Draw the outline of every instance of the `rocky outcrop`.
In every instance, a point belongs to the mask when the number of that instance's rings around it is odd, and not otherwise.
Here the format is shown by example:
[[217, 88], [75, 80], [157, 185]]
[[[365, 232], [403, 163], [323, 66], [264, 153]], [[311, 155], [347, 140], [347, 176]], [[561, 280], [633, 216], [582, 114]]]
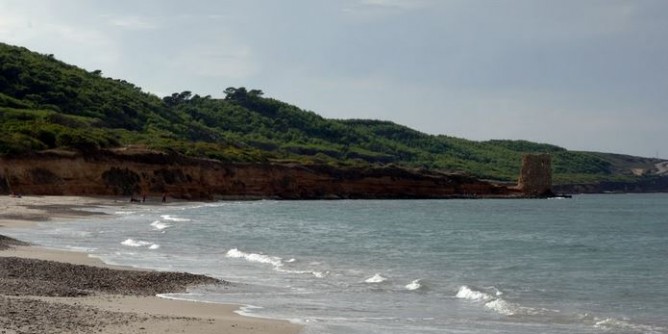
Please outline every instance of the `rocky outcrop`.
[[551, 156], [548, 154], [525, 154], [522, 159], [522, 165], [520, 175], [518, 182], [518, 188], [524, 195], [532, 197], [547, 197], [553, 195], [552, 188], [552, 175]]
[[633, 181], [603, 181], [594, 183], [582, 184], [567, 184], [555, 185], [553, 188], [555, 192], [576, 194], [591, 193], [651, 193], [668, 192], [668, 176], [662, 176], [648, 175]]
[[165, 195], [188, 199], [213, 199], [262, 198], [298, 199], [379, 198], [439, 198], [516, 196], [518, 192], [464, 175], [422, 170], [410, 170], [396, 167], [342, 168], [320, 165], [276, 164], [231, 164], [212, 160], [194, 159], [178, 155], [154, 152], [130, 153], [102, 151], [93, 154], [80, 155], [69, 152], [41, 152], [25, 156], [0, 159], [0, 181], [5, 179], [5, 188], [0, 187], [0, 191], [38, 195], [67, 195], [160, 196]]

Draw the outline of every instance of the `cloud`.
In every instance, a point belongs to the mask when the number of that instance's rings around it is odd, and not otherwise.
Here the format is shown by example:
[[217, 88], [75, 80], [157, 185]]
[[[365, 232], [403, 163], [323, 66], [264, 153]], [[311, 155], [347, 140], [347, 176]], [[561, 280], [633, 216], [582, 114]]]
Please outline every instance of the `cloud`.
[[553, 143], [571, 148], [639, 152], [665, 133], [667, 103], [662, 89], [668, 83], [666, 55], [667, 6], [665, 1], [590, 0], [586, 2], [571, 0], [556, 2], [528, 0], [342, 0], [338, 1], [264, 2], [262, 6], [246, 2], [200, 1], [184, 7], [181, 2], [164, 0], [93, 2], [83, 0], [51, 1], [0, 0], [0, 41], [23, 46], [90, 70], [100, 69], [108, 76], [126, 79], [155, 92], [172, 92], [185, 89], [202, 94], [215, 94], [228, 85], [261, 88], [270, 95], [334, 118], [364, 118], [389, 119], [424, 131], [474, 139], [520, 138]]
[[64, 61], [93, 69], [110, 67], [118, 61], [119, 51], [113, 38], [101, 31], [87, 26], [81, 26], [76, 23], [62, 22], [48, 19], [48, 11], [39, 11], [31, 12], [28, 8], [20, 6], [4, 6], [3, 11], [3, 17], [0, 23], [0, 39], [4, 42], [30, 48], [35, 51], [51, 54]]
[[347, 16], [364, 21], [382, 19], [401, 14], [405, 12], [424, 8], [434, 4], [434, 0], [357, 0], [357, 1], [343, 8], [343, 11]]
[[430, 1], [420, 0], [362, 0], [358, 3], [362, 6], [373, 7], [393, 8], [400, 9], [412, 9], [424, 7], [430, 3]]
[[172, 67], [181, 69], [180, 72], [193, 74], [202, 77], [216, 77], [237, 80], [244, 79], [254, 75], [259, 71], [259, 66], [256, 61], [252, 51], [250, 47], [246, 45], [236, 45], [225, 43], [218, 45], [207, 45], [191, 46], [185, 51], [176, 56], [174, 60], [170, 61]]
[[124, 17], [119, 17], [111, 18], [107, 21], [113, 26], [114, 26], [129, 30], [150, 30], [157, 29], [158, 25], [154, 22], [149, 19], [144, 17], [134, 16], [128, 16]]

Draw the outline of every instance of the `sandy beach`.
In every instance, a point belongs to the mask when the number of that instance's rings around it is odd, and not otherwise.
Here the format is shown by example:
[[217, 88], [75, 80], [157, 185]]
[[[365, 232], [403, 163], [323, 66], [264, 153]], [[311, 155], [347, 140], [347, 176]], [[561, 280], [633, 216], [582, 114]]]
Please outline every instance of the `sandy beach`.
[[110, 266], [83, 253], [47, 249], [3, 236], [2, 227], [29, 227], [39, 222], [71, 219], [97, 213], [80, 210], [98, 206], [116, 206], [128, 204], [111, 199], [61, 196], [55, 197], [41, 197], [25, 196], [21, 198], [2, 196], [0, 200], [0, 333], [213, 333], [259, 333], [296, 334], [302, 327], [284, 321], [246, 317], [235, 314], [239, 306], [171, 300], [157, 297], [157, 294], [186, 291], [189, 286], [216, 284], [227, 288], [229, 283], [205, 276], [185, 273], [157, 272]]

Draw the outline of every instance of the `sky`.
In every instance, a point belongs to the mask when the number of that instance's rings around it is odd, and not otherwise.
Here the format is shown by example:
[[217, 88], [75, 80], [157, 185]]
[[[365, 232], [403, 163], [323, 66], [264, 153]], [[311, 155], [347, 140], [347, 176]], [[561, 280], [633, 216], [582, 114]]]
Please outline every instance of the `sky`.
[[431, 134], [441, 134], [474, 140], [520, 139], [553, 144], [573, 150], [600, 151], [668, 159], [668, 0], [337, 0], [140, 0], [0, 0], [0, 41], [29, 48], [91, 71], [100, 69], [104, 76], [127, 80], [160, 97], [187, 90], [203, 96], [224, 97], [223, 91], [229, 86], [263, 90], [266, 95], [315, 112], [327, 118], [343, 119], [356, 118], [388, 120]]

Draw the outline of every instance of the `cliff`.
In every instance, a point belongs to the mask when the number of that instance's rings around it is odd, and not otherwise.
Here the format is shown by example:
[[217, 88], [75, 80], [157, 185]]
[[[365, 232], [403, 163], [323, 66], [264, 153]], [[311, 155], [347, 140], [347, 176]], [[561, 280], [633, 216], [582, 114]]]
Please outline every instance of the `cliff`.
[[[621, 188], [668, 190], [661, 182], [647, 185], [646, 177], [668, 175], [668, 164], [664, 160], [607, 153], [570, 151], [558, 146], [519, 140], [474, 141], [443, 135], [428, 134], [389, 121], [354, 119], [329, 119], [286, 102], [264, 96], [262, 90], [230, 87], [224, 90], [224, 97], [201, 96], [188, 90], [158, 97], [125, 80], [105, 77], [98, 71], [91, 72], [24, 48], [0, 43], [0, 156], [15, 156], [4, 161], [19, 164], [32, 158], [23, 156], [46, 150], [78, 150], [97, 153], [83, 159], [87, 168], [100, 168], [101, 160], [121, 159], [119, 166], [125, 166], [128, 157], [100, 157], [100, 150], [121, 150], [122, 145], [174, 152], [194, 158], [210, 158], [236, 164], [219, 165], [215, 168], [250, 170], [256, 176], [256, 169], [287, 171], [291, 166], [269, 165], [267, 161], [301, 161], [318, 177], [354, 173], [384, 173], [387, 169], [372, 167], [377, 164], [398, 165], [413, 169], [407, 173], [451, 181], [458, 176], [436, 176], [419, 170], [423, 165], [435, 170], [457, 170], [480, 178], [512, 182], [517, 178], [517, 163], [525, 152], [549, 153], [552, 157], [555, 183], [580, 183], [592, 189], [600, 182], [629, 181]], [[183, 164], [167, 161], [165, 171], [153, 166], [146, 170], [159, 175], [143, 175], [146, 166], [134, 165], [111, 171], [102, 170], [108, 184], [121, 183], [144, 191], [178, 186], [196, 187], [193, 182], [168, 181], [179, 174], [163, 177], [161, 173], [170, 173]], [[34, 162], [24, 162], [36, 165], [25, 175], [16, 174], [12, 168], [5, 168], [7, 177], [16, 178], [16, 182], [3, 181], [0, 185], [5, 192], [32, 184], [50, 192], [58, 191], [54, 184], [70, 185], [74, 182], [88, 183], [60, 171], [32, 170], [45, 167]], [[360, 166], [356, 169], [336, 170], [314, 166], [314, 164]], [[517, 191], [533, 192], [523, 179]], [[69, 161], [70, 157], [52, 157], [50, 161]], [[96, 192], [92, 184], [80, 191]], [[98, 186], [104, 188], [101, 176], [96, 174]], [[190, 162], [188, 166], [203, 165], [203, 162]], [[264, 167], [252, 167], [243, 163], [259, 164]], [[345, 183], [333, 177], [338, 187]], [[399, 192], [414, 196], [408, 189]], [[538, 189], [549, 189], [538, 182]], [[80, 163], [74, 159], [73, 169]], [[379, 181], [377, 176], [367, 179]], [[293, 170], [287, 175], [298, 175]], [[196, 175], [185, 171], [183, 175]]]
[[593, 183], [591, 183], [555, 185], [553, 189], [556, 192], [560, 193], [583, 194], [608, 193], [651, 193], [668, 192], [668, 176], [662, 175], [649, 175], [633, 181], [604, 181]]
[[160, 196], [165, 193], [173, 197], [189, 199], [264, 198], [292, 199], [385, 198], [444, 198], [467, 197], [494, 197], [519, 195], [517, 191], [463, 175], [420, 170], [410, 170], [396, 167], [358, 168], [337, 168], [325, 165], [263, 164], [224, 163], [213, 160], [188, 158], [181, 155], [156, 152], [133, 152], [117, 150], [85, 154], [63, 151], [47, 151], [0, 159], [0, 192], [37, 195], [59, 195]]

